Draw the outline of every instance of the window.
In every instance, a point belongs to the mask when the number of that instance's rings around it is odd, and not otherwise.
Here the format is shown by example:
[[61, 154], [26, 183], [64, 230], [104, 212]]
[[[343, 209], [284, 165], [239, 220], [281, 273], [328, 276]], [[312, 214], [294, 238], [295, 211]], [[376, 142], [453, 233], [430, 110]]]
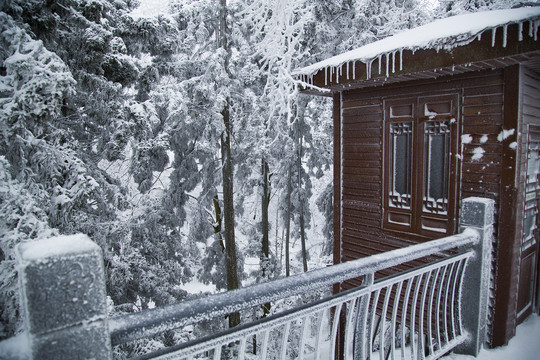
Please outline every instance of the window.
[[419, 97], [385, 100], [385, 153], [384, 212], [383, 226], [388, 229], [408, 232], [428, 236], [454, 233], [454, 217], [456, 198], [456, 162], [455, 158], [457, 143], [458, 95], [443, 95], [441, 96]]

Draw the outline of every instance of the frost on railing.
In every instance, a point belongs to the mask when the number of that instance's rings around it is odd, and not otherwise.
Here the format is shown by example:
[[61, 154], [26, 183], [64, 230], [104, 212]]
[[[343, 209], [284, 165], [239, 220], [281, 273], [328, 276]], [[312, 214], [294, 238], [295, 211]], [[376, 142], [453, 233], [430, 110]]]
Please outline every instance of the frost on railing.
[[[264, 304], [271, 303], [276, 314], [220, 332], [205, 332], [211, 334], [143, 355], [137, 359], [356, 359], [434, 359], [451, 350], [476, 356], [485, 339], [489, 282], [493, 204], [492, 200], [469, 198], [461, 203], [460, 234], [260, 284], [132, 314], [108, 318], [106, 314], [103, 263], [99, 247], [84, 236], [66, 237], [22, 245], [18, 249], [26, 332], [25, 336], [29, 349], [25, 358], [42, 359], [74, 358], [74, 354], [85, 354], [93, 358], [106, 359], [112, 357], [111, 346], [119, 346], [166, 332], [180, 334], [182, 330], [215, 319], [223, 319], [229, 314], [237, 312], [249, 314]], [[360, 283], [357, 287], [332, 295], [329, 290], [334, 284], [349, 284]], [[417, 260], [438, 259], [420, 267], [410, 265]], [[0, 343], [0, 356], [13, 343]], [[398, 266], [411, 269], [405, 272], [395, 272]], [[390, 268], [395, 275], [382, 277]], [[66, 284], [58, 288], [51, 284]], [[284, 303], [295, 304], [287, 308]]]
[[[335, 359], [337, 344], [342, 342], [346, 359], [387, 359], [390, 354], [393, 358], [404, 359], [436, 358], [463, 341], [465, 336], [460, 320], [460, 291], [467, 260], [474, 254], [470, 251], [397, 276], [372, 283], [372, 273], [364, 276], [364, 284], [360, 287], [259, 321], [226, 331], [222, 333], [167, 349], [144, 358], [173, 359]], [[340, 339], [341, 329], [345, 335]]]

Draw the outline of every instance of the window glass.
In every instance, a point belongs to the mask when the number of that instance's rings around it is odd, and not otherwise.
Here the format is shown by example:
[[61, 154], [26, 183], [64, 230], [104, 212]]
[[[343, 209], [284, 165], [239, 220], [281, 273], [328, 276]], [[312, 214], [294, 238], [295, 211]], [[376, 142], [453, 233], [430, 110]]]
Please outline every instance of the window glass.
[[391, 140], [390, 161], [391, 165], [390, 172], [390, 183], [389, 205], [393, 207], [409, 209], [411, 205], [412, 181], [411, 182], [412, 144], [412, 122], [406, 122], [404, 123], [394, 123], [390, 125]]

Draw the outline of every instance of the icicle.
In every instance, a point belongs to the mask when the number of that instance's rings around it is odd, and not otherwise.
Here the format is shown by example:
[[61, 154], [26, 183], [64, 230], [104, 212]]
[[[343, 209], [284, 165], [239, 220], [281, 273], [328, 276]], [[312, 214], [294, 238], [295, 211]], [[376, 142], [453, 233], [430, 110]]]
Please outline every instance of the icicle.
[[381, 73], [382, 55], [379, 55], [378, 58], [378, 72], [380, 76]]
[[389, 53], [387, 53], [385, 54], [386, 66], [386, 77], [389, 77]]
[[518, 37], [518, 41], [523, 41], [523, 22], [520, 22], [519, 24]]
[[349, 79], [349, 69], [350, 63], [348, 60], [346, 63], [346, 77], [348, 81]]
[[481, 41], [482, 33], [483, 32], [480, 32], [477, 37], [478, 41]]
[[529, 37], [533, 37], [533, 20], [529, 20]]
[[494, 27], [492, 30], [492, 47], [496, 46], [495, 45], [496, 33], [497, 27]]
[[396, 52], [392, 52], [392, 73], [395, 73], [395, 68], [396, 56]]
[[340, 78], [342, 71], [342, 66], [340, 66], [340, 67], [336, 69], [336, 81], [339, 85]]
[[353, 74], [353, 80], [355, 80], [355, 66], [356, 62], [354, 60], [353, 63], [353, 70], [352, 68]]
[[506, 48], [507, 44], [507, 34], [508, 26], [506, 23], [503, 27], [503, 48]]
[[403, 50], [402, 48], [398, 51], [400, 51], [400, 71], [404, 70], [403, 69]]
[[325, 85], [328, 85], [327, 75], [328, 71], [328, 69], [329, 68], [325, 67]]
[[368, 61], [366, 64], [366, 78], [368, 81], [371, 77], [371, 62], [373, 61]]

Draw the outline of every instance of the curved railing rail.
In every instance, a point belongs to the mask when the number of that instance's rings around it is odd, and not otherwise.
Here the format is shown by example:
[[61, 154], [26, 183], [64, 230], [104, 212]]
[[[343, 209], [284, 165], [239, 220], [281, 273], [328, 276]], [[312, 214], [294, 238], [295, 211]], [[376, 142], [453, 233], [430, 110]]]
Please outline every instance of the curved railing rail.
[[135, 340], [152, 336], [162, 332], [197, 323], [202, 320], [225, 316], [229, 314], [277, 300], [296, 295], [359, 277], [435, 254], [441, 254], [445, 251], [463, 247], [472, 246], [479, 241], [479, 236], [473, 230], [468, 230], [464, 233], [368, 257], [272, 281], [253, 285], [243, 288], [167, 306], [148, 310], [109, 319], [112, 343], [116, 345]]
[[[436, 359], [449, 350], [476, 356], [486, 337], [494, 201], [477, 198], [469, 198], [462, 201], [460, 209], [460, 230], [459, 234], [316, 270], [190, 301], [112, 318], [108, 318], [104, 267], [101, 249], [84, 235], [66, 236], [22, 244], [16, 249], [21, 289], [21, 295], [26, 331], [17, 338], [0, 343], [0, 354], [7, 359], [38, 359], [79, 358], [82, 353], [89, 358], [110, 359], [115, 346], [235, 313], [273, 303], [273, 310], [286, 309], [259, 320], [144, 355], [138, 359], [356, 359]], [[329, 287], [340, 283], [343, 290], [355, 282], [361, 285], [331, 296]], [[287, 297], [289, 303], [301, 304], [308, 298], [318, 298], [288, 310], [282, 304]], [[393, 276], [380, 277], [388, 269], [392, 269]], [[397, 267], [411, 269], [404, 272], [396, 272]], [[326, 289], [326, 297], [320, 298], [321, 289]], [[425, 264], [411, 268], [411, 262]]]

